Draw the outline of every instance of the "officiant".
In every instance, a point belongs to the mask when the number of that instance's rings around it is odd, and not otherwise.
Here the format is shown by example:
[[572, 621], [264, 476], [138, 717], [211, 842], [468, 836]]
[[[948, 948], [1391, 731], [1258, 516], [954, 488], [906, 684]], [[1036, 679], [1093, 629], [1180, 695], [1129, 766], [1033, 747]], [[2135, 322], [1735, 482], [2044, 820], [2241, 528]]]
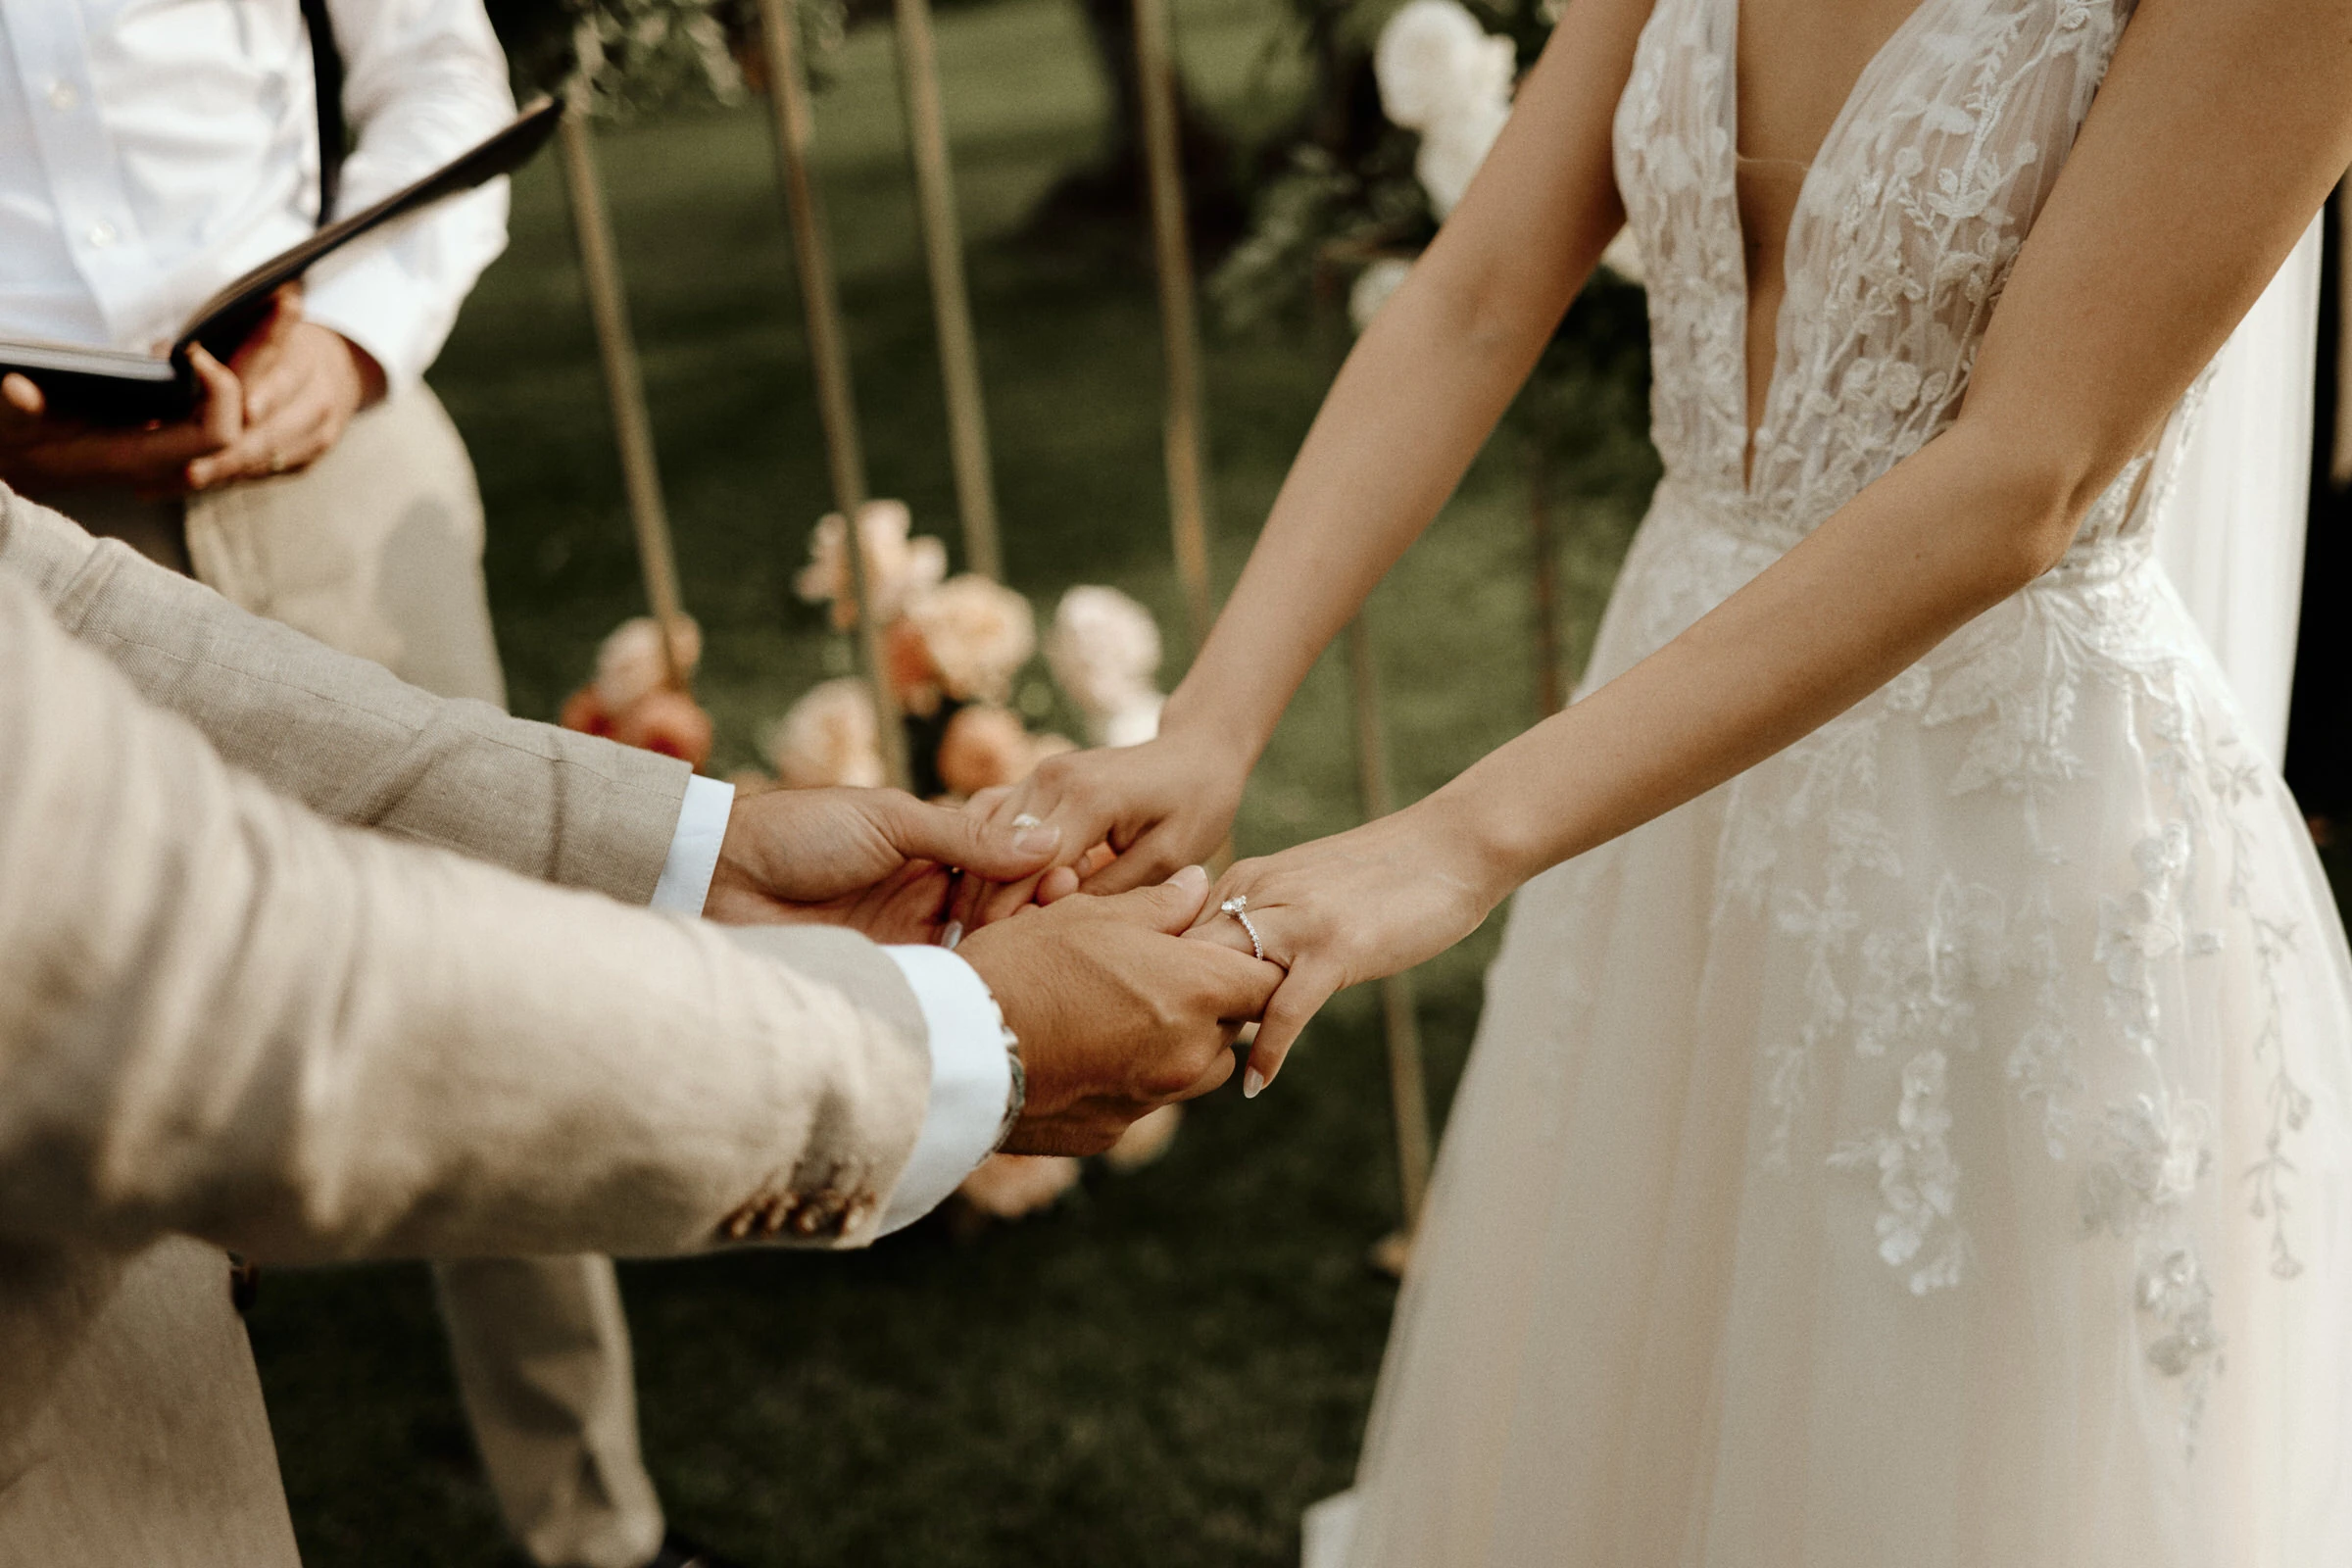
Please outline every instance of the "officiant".
[[[504, 56], [478, 0], [0, 0], [0, 335], [142, 350], [166, 339], [216, 289], [309, 234], [428, 172], [506, 123], [514, 112]], [[422, 377], [446, 339], [467, 291], [506, 243], [503, 180], [323, 262], [224, 363], [201, 365], [205, 401], [187, 420], [147, 431], [84, 430], [45, 416], [31, 384], [12, 376], [0, 396], [0, 480], [266, 614], [442, 696], [505, 703], [481, 568], [483, 514], [466, 447]], [[511, 1530], [544, 1568], [624, 1568], [693, 1559], [693, 1547], [672, 1540], [639, 1452], [627, 1329], [609, 1259], [578, 1256], [441, 1264], [435, 1280], [476, 1443]]]

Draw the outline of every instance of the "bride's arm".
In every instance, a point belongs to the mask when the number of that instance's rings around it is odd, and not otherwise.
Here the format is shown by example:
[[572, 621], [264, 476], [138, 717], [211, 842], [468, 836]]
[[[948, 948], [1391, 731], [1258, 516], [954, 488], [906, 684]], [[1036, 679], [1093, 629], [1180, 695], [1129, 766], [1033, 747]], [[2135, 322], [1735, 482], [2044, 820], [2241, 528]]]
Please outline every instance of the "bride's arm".
[[[1970, 618], [2026, 586], [2065, 553], [2088, 505], [2160, 428], [2166, 415], [2266, 285], [2352, 156], [2352, 0], [2142, 0], [2063, 173], [2022, 251], [1983, 345], [1955, 424], [1870, 486], [1772, 567], [1647, 660], [1487, 758], [1418, 806], [1349, 833], [1233, 868], [1216, 898], [1244, 891], [1272, 956], [1293, 968], [1260, 1032], [1247, 1087], [1262, 1086], [1306, 1019], [1337, 987], [1408, 967], [1456, 941], [1525, 879], [1680, 805], [1795, 741], [1879, 688]], [[1237, 922], [1223, 918], [1206, 932], [1247, 947]]]
[[1115, 891], [1152, 882], [1212, 850], [1227, 832], [1246, 776], [1310, 665], [1450, 495], [1624, 219], [1611, 166], [1611, 122], [1651, 0], [1573, 0], [1520, 91], [1509, 122], [1460, 205], [1348, 358], [1300, 449], [1231, 600], [1163, 714], [1160, 742], [1127, 751], [1083, 753], [1053, 760], [999, 809], [1036, 814], [1060, 824], [1067, 859], [1105, 840], [1124, 854], [1087, 891]]

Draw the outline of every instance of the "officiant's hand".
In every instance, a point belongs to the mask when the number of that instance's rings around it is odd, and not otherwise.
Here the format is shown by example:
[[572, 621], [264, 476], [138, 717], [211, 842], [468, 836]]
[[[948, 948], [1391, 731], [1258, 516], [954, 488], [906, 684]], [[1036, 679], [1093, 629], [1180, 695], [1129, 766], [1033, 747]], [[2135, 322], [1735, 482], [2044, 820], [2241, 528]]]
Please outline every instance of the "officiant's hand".
[[189, 462], [184, 477], [187, 488], [196, 490], [303, 470], [339, 442], [356, 414], [383, 399], [387, 377], [372, 355], [329, 327], [304, 319], [300, 283], [278, 289], [270, 313], [232, 356], [229, 367], [243, 389], [243, 424], [227, 446]]
[[958, 867], [973, 877], [1020, 882], [1049, 865], [1060, 836], [1050, 827], [1026, 826], [930, 805], [891, 789], [773, 790], [736, 797], [705, 906], [706, 917], [728, 923], [817, 922], [850, 926], [882, 943], [927, 943], [936, 939], [957, 881], [949, 868]]
[[1248, 955], [1253, 952], [1250, 931], [1222, 904], [1246, 896], [1246, 910], [1268, 958], [1288, 971], [1265, 1012], [1245, 1075], [1244, 1094], [1252, 1098], [1275, 1077], [1299, 1032], [1333, 994], [1348, 986], [1400, 972], [1445, 951], [1473, 932], [1515, 883], [1486, 853], [1442, 794], [1385, 818], [1265, 858], [1239, 861], [1218, 881], [1191, 934]]
[[1231, 1044], [1244, 1020], [1257, 1016], [1283, 976], [1274, 966], [1178, 936], [1197, 920], [1209, 885], [1206, 872], [1194, 865], [1157, 886], [1114, 897], [1073, 897], [1020, 913], [967, 937], [958, 951], [988, 986], [1018, 1042], [1026, 1085], [1025, 1108], [1004, 1148], [1007, 1152], [1084, 1154], [1106, 1150], [1129, 1124], [1161, 1105], [1205, 1094], [1222, 1084], [1234, 1070]]
[[131, 428], [94, 425], [53, 416], [39, 388], [27, 377], [14, 373], [0, 379], [0, 479], [32, 495], [84, 486], [120, 485], [146, 495], [178, 494], [187, 489], [186, 470], [191, 463], [230, 446], [245, 426], [243, 389], [234, 373], [199, 346], [189, 356], [199, 388], [199, 404], [185, 419]]

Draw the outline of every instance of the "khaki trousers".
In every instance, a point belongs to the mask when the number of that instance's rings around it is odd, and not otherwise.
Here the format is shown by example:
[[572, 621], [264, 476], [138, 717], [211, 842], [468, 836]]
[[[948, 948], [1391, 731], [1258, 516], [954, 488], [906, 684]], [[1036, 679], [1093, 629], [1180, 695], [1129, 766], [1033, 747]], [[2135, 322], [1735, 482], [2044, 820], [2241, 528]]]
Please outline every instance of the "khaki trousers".
[[[506, 702], [482, 576], [483, 515], [469, 457], [438, 400], [421, 385], [358, 416], [339, 444], [311, 468], [172, 503], [143, 503], [119, 490], [80, 491], [39, 498], [97, 532], [122, 538], [158, 561], [193, 574], [245, 610], [282, 621], [337, 649], [376, 661], [406, 680], [440, 695]], [[465, 1405], [508, 1527], [542, 1568], [638, 1568], [660, 1548], [664, 1518], [640, 1455], [628, 1331], [610, 1258], [582, 1255], [436, 1264], [436, 1291]]]

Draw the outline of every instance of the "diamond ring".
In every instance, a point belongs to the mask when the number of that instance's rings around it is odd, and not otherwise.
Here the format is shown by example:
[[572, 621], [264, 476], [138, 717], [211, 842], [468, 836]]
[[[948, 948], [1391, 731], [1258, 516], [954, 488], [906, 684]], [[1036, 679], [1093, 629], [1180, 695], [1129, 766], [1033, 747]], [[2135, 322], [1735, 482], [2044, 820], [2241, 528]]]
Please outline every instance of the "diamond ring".
[[1220, 912], [1231, 915], [1240, 922], [1250, 937], [1255, 957], [1261, 961], [1265, 960], [1266, 955], [1258, 931], [1247, 910], [1248, 899], [1247, 894], [1238, 894], [1220, 904]]

